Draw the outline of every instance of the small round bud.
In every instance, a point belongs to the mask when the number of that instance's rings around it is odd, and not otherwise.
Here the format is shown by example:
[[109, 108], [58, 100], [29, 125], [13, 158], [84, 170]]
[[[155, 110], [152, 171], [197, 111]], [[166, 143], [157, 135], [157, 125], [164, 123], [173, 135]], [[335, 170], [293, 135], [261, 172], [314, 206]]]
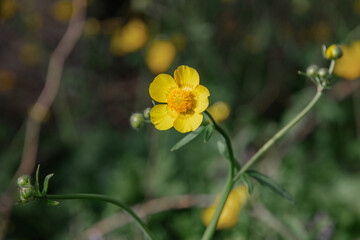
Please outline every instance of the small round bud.
[[340, 46], [335, 44], [333, 44], [327, 48], [325, 54], [326, 58], [330, 60], [334, 60], [339, 58], [343, 55], [342, 50]]
[[22, 175], [24, 176], [20, 176], [17, 180], [17, 183], [18, 187], [25, 187], [23, 186], [28, 185], [32, 184], [30, 182], [30, 176], [26, 175]]
[[27, 200], [31, 199], [34, 195], [34, 188], [30, 185], [26, 185], [28, 186], [21, 187], [19, 191], [20, 199], [21, 201], [26, 200]]
[[135, 129], [139, 129], [143, 127], [144, 122], [144, 118], [142, 114], [140, 113], [135, 113], [131, 115], [130, 120], [130, 125]]
[[324, 68], [319, 68], [321, 69], [318, 69], [317, 73], [320, 78], [325, 78], [328, 74], [328, 69]]
[[319, 69], [317, 65], [310, 65], [306, 70], [306, 74], [308, 77], [312, 77], [316, 75], [318, 70]]
[[150, 119], [150, 114], [151, 108], [146, 108], [143, 113], [143, 114], [145, 118], [146, 119]]

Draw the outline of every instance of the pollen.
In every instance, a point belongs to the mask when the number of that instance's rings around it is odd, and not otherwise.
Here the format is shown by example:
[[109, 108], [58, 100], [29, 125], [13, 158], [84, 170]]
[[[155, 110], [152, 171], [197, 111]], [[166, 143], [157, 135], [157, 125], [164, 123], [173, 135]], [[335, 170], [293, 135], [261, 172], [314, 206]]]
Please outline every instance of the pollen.
[[192, 109], [194, 101], [194, 97], [191, 91], [184, 90], [178, 89], [174, 89], [176, 90], [171, 91], [168, 96], [167, 99], [168, 106], [170, 109], [175, 111], [179, 113], [184, 113]]

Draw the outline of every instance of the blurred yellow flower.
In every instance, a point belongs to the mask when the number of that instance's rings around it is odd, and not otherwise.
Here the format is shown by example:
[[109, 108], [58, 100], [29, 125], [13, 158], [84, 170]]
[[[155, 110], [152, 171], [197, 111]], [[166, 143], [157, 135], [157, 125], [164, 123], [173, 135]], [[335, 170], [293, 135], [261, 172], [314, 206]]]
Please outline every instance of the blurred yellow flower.
[[176, 49], [173, 43], [169, 41], [165, 40], [154, 40], [150, 45], [147, 51], [146, 56], [146, 63], [150, 71], [156, 74], [167, 71], [170, 67], [176, 55]]
[[220, 123], [226, 120], [230, 114], [230, 106], [225, 102], [220, 101], [216, 102], [211, 106], [208, 109], [208, 111], [214, 119], [216, 123]]
[[360, 75], [360, 41], [358, 40], [359, 41], [355, 41], [348, 46], [344, 45], [341, 45], [343, 56], [337, 60], [335, 66], [334, 70], [334, 74], [340, 77], [344, 78], [348, 80], [352, 80], [359, 77]]
[[17, 4], [16, 4], [15, 0], [3, 0], [1, 1], [0, 2], [0, 19], [6, 20], [11, 18], [13, 17], [15, 13], [17, 8]]
[[73, 7], [72, 9], [72, 1], [68, 0], [59, 0], [54, 3], [52, 9], [52, 16], [58, 21], [63, 23], [67, 23], [70, 19], [72, 14]]
[[[216, 229], [220, 230], [221, 229], [225, 229], [234, 227], [237, 224], [240, 211], [243, 206], [246, 202], [248, 198], [248, 188], [244, 185], [240, 185], [233, 189], [230, 193], [222, 211], [219, 220], [217, 224]], [[217, 198], [215, 204], [205, 209], [202, 213], [202, 220], [205, 226], [208, 226], [212, 219], [216, 210], [216, 207], [220, 198], [220, 194]]]
[[327, 22], [322, 21], [318, 23], [311, 28], [311, 33], [314, 39], [315, 40], [319, 42], [325, 42], [330, 38], [332, 34], [332, 30], [330, 27], [327, 23]]
[[139, 19], [133, 19], [127, 23], [124, 27], [115, 31], [111, 38], [111, 50], [113, 54], [118, 55], [123, 55], [138, 50], [143, 47], [147, 40], [147, 27], [143, 21]]
[[360, 0], [355, 0], [353, 5], [353, 9], [356, 14], [360, 15]]
[[31, 30], [36, 31], [42, 28], [43, 24], [43, 20], [41, 15], [38, 13], [32, 13], [24, 16], [24, 21], [28, 29]]
[[43, 55], [43, 53], [41, 47], [37, 44], [27, 42], [29, 43], [25, 43], [21, 46], [20, 53], [19, 57], [21, 62], [26, 65], [33, 66], [38, 64], [41, 62]]
[[16, 75], [14, 71], [6, 69], [0, 69], [0, 92], [7, 92], [13, 89], [14, 84], [16, 80]]
[[167, 130], [174, 126], [177, 131], [184, 133], [196, 130], [202, 122], [203, 118], [202, 112], [205, 111], [209, 104], [208, 99], [210, 94], [207, 88], [199, 84], [200, 82], [199, 76], [196, 70], [188, 66], [182, 65], [177, 68], [174, 73], [174, 78], [167, 74], [159, 74], [150, 85], [149, 90], [151, 98], [160, 103], [166, 103], [155, 105], [150, 112], [150, 120], [158, 130]]
[[84, 27], [84, 34], [88, 36], [97, 35], [100, 31], [100, 22], [95, 18], [90, 18], [86, 20]]
[[185, 36], [181, 33], [175, 33], [171, 35], [171, 41], [174, 45], [175, 46], [177, 51], [182, 51], [186, 46], [186, 41]]

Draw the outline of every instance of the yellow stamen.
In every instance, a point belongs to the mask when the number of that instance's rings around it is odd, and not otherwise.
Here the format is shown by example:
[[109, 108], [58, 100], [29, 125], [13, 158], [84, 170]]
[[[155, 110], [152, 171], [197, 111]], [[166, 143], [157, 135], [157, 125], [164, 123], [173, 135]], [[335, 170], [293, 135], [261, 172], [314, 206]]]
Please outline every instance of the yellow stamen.
[[183, 90], [179, 89], [175, 89], [169, 93], [168, 98], [167, 96], [167, 101], [169, 108], [179, 113], [184, 113], [192, 109], [194, 101], [194, 97], [191, 91]]

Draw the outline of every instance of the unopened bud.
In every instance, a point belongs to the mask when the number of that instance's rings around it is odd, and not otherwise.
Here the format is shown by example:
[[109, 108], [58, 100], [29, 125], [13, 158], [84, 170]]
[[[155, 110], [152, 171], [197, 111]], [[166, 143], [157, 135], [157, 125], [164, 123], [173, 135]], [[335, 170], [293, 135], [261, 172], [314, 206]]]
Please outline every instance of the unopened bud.
[[28, 186], [21, 187], [19, 191], [20, 199], [22, 202], [26, 201], [30, 199], [34, 196], [34, 188], [30, 185], [26, 185]]
[[320, 68], [317, 72], [318, 76], [321, 78], [325, 78], [328, 74], [328, 69], [324, 68]]
[[151, 108], [146, 108], [143, 113], [143, 114], [145, 118], [146, 119], [150, 119], [150, 114]]
[[142, 114], [140, 113], [135, 113], [131, 115], [130, 120], [130, 125], [135, 129], [139, 129], [143, 127], [144, 122], [144, 118]]
[[17, 183], [18, 187], [25, 187], [23, 186], [28, 185], [32, 184], [30, 182], [30, 176], [26, 175], [22, 175], [24, 176], [20, 176], [17, 180]]
[[326, 58], [330, 60], [335, 60], [339, 58], [343, 55], [342, 50], [340, 46], [335, 44], [333, 44], [327, 48], [325, 54]]
[[316, 75], [318, 70], [319, 69], [317, 65], [310, 65], [306, 70], [306, 74], [308, 77], [312, 77]]

